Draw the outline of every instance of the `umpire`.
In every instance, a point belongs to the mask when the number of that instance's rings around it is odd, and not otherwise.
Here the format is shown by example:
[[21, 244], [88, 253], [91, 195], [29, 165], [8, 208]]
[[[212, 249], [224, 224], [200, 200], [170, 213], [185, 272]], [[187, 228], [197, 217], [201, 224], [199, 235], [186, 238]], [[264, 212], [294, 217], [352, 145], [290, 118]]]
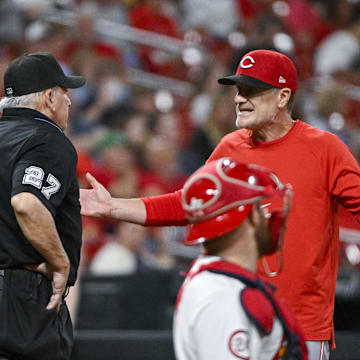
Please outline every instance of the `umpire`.
[[6, 96], [0, 100], [0, 110], [2, 114], [0, 121], [0, 304], [0, 360], [9, 359], [14, 360], [69, 359], [73, 343], [72, 324], [64, 298], [66, 291], [76, 280], [80, 254], [82, 229], [81, 223], [78, 185], [76, 175], [77, 154], [74, 147], [65, 134], [71, 102], [68, 95], [68, 89], [84, 86], [86, 79], [80, 76], [66, 76], [53, 56], [48, 53], [23, 54], [10, 63], [4, 74], [4, 88]]

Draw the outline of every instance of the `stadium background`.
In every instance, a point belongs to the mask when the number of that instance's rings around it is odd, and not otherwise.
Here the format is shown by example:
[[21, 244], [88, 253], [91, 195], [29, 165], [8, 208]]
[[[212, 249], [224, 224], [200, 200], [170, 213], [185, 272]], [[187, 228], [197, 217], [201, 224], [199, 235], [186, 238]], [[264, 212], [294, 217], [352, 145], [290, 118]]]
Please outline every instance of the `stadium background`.
[[[300, 74], [300, 85], [296, 100], [294, 117], [337, 134], [351, 149], [356, 158], [360, 158], [360, 0], [132, 0], [1, 0], [0, 5], [0, 70], [1, 76], [9, 61], [24, 52], [49, 51], [59, 60], [67, 73], [85, 75], [88, 81], [85, 87], [72, 92], [71, 118], [67, 132], [79, 154], [78, 177], [81, 188], [87, 186], [84, 176], [88, 170], [99, 179], [115, 197], [131, 197], [155, 195], [179, 189], [188, 175], [202, 164], [223, 135], [234, 129], [234, 89], [218, 86], [216, 78], [233, 73], [242, 54], [255, 48], [273, 48], [288, 54], [295, 62]], [[84, 218], [83, 252], [78, 285], [71, 290], [68, 300], [76, 330], [76, 341], [72, 360], [153, 359], [172, 359], [171, 320], [176, 294], [185, 269], [198, 250], [184, 247], [181, 243], [185, 230], [181, 228], [146, 229], [135, 225]], [[331, 359], [360, 360], [360, 227], [341, 210], [340, 234], [341, 238], [340, 267], [336, 296], [335, 320], [337, 348]]]

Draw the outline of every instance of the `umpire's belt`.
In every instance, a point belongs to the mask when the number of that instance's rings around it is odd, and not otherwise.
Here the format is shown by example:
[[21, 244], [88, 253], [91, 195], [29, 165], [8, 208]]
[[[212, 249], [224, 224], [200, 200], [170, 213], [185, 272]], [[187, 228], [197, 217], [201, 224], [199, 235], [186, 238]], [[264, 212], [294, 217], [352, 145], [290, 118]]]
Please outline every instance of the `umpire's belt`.
[[[5, 269], [0, 269], [0, 291], [2, 291], [4, 286], [4, 279], [5, 273]], [[70, 286], [66, 286], [66, 287], [62, 296], [64, 298], [68, 295], [70, 288]], [[23, 270], [22, 268], [21, 270]]]

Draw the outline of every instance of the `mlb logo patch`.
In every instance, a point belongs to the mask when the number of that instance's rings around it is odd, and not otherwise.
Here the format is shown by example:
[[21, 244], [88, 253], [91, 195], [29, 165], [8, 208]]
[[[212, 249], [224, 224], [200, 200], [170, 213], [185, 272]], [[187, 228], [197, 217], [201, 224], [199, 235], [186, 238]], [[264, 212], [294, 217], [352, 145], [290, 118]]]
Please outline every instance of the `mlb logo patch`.
[[7, 87], [5, 90], [7, 96], [12, 96], [13, 94], [13, 88], [11, 87]]

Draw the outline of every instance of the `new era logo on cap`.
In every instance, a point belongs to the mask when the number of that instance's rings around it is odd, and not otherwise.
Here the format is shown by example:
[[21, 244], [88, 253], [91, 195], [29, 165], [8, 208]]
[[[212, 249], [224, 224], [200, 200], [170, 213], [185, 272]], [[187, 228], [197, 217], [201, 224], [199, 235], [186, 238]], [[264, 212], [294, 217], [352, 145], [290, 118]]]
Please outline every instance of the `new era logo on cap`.
[[273, 87], [280, 88], [290, 88], [291, 92], [296, 94], [297, 86], [297, 72], [294, 64], [290, 58], [283, 54], [276, 51], [268, 50], [254, 50], [244, 55], [240, 61], [238, 68], [235, 75], [225, 77], [218, 80], [219, 83], [225, 85], [233, 85], [237, 83], [241, 83], [250, 86], [262, 88], [269, 88]]

